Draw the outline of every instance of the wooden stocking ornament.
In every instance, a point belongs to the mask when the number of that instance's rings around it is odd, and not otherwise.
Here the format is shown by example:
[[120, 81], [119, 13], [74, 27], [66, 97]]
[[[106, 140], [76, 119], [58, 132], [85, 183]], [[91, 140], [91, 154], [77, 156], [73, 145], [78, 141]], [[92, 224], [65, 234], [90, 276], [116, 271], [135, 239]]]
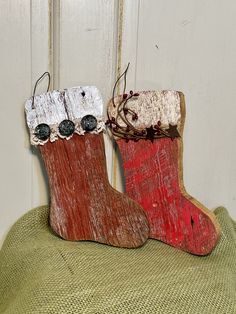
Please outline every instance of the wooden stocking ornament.
[[133, 248], [141, 246], [146, 240], [149, 232], [149, 228], [145, 212], [136, 202], [115, 190], [110, 186], [107, 175], [103, 135], [104, 121], [102, 116], [103, 104], [101, 96], [97, 88], [92, 86], [68, 88], [62, 91], [55, 90], [34, 97], [27, 101], [25, 107], [27, 122], [30, 133], [31, 144], [37, 145], [41, 153], [48, 174], [50, 189], [50, 224], [55, 233], [67, 240], [89, 240], [120, 247]]
[[127, 195], [141, 204], [147, 213], [150, 225], [150, 233], [149, 237], [160, 240], [175, 247], [196, 255], [207, 255], [213, 250], [219, 238], [220, 229], [214, 214], [187, 193], [183, 185], [182, 150], [182, 138], [185, 116], [185, 105], [183, 93], [173, 91], [145, 91], [137, 94], [131, 91], [129, 95], [125, 94], [112, 99], [108, 105], [108, 123], [120, 149], [124, 169]]

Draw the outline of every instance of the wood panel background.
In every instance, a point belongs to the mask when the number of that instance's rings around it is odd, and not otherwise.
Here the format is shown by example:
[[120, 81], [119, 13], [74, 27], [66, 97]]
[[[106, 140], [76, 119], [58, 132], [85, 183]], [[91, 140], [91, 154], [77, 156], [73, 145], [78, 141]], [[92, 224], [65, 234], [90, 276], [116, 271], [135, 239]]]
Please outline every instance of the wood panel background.
[[[2, 132], [0, 170], [1, 177], [0, 188], [1, 203], [0, 216], [0, 236], [1, 242], [10, 227], [20, 216], [31, 208], [48, 202], [48, 189], [44, 171], [37, 152], [30, 147], [24, 119], [23, 105], [25, 100], [31, 95], [34, 82], [44, 71], [49, 70], [53, 77], [52, 88], [62, 88], [67, 86], [89, 84], [98, 86], [102, 93], [105, 102], [109, 99], [116, 76], [126, 66], [127, 62], [131, 62], [128, 78], [128, 89], [176, 89], [185, 92], [187, 105], [187, 117], [184, 138], [184, 177], [187, 191], [211, 209], [219, 205], [225, 205], [236, 219], [236, 146], [233, 141], [236, 134], [235, 111], [236, 90], [234, 85], [236, 80], [236, 44], [235, 40], [236, 20], [236, 2], [232, 0], [208, 0], [204, 1], [182, 0], [176, 2], [169, 0], [60, 0], [9, 0], [0, 2], [0, 68], [0, 88], [2, 100], [0, 107], [0, 123]], [[106, 147], [108, 170], [112, 184], [122, 190], [122, 178], [116, 153], [108, 137], [106, 137]], [[46, 82], [39, 87], [39, 93], [45, 89]]]

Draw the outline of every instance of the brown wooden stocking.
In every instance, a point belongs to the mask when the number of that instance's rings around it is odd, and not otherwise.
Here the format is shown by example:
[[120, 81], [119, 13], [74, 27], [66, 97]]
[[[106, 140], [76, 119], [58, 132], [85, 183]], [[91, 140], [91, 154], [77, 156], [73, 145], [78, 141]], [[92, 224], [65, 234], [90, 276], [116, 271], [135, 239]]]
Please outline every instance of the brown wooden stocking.
[[49, 180], [51, 198], [50, 209], [50, 223], [53, 230], [64, 239], [71, 240], [90, 240], [115, 246], [130, 248], [141, 246], [147, 240], [149, 229], [146, 214], [136, 202], [112, 188], [109, 183], [107, 175], [104, 143], [102, 131], [104, 127], [102, 116], [102, 99], [96, 87], [76, 87], [61, 92], [55, 91], [34, 97], [33, 109], [31, 99], [26, 104], [27, 121], [30, 131], [32, 144], [38, 145], [45, 164]]

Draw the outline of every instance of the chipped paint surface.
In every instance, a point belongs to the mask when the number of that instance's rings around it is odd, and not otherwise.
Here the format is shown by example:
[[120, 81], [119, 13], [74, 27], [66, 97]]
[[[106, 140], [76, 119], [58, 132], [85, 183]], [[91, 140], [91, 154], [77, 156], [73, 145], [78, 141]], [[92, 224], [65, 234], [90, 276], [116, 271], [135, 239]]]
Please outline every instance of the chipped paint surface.
[[[182, 137], [172, 140], [168, 138], [161, 138], [153, 141], [141, 139], [137, 142], [131, 140], [127, 143], [125, 139], [120, 139], [117, 141], [123, 161], [126, 185], [126, 194], [143, 206], [147, 214], [150, 225], [150, 238], [157, 239], [188, 252], [199, 255], [205, 255], [211, 252], [219, 239], [220, 229], [213, 213], [212, 213], [195, 199], [186, 193], [183, 183], [182, 172]], [[180, 133], [182, 136], [185, 116], [185, 111], [184, 96], [180, 92], [180, 107], [175, 107], [176, 113], [166, 114], [167, 119], [178, 117], [178, 122]], [[169, 112], [169, 110], [165, 110], [165, 102], [157, 103], [149, 101], [148, 103], [152, 103], [152, 110], [160, 112]], [[152, 123], [148, 119], [152, 117], [147, 110], [146, 114], [148, 123]], [[160, 111], [160, 104], [163, 108]]]
[[63, 238], [69, 240], [90, 240], [115, 246], [131, 248], [141, 246], [147, 239], [149, 232], [149, 228], [146, 216], [141, 206], [126, 196], [113, 189], [109, 184], [107, 176], [103, 134], [86, 134], [82, 136], [75, 135], [68, 141], [60, 139], [53, 143], [49, 142], [42, 146], [39, 146], [45, 164], [49, 179], [51, 197], [50, 216], [50, 223], [54, 231]]
[[209, 216], [202, 211], [201, 208], [195, 205], [182, 194], [179, 184], [178, 163], [178, 143], [179, 139], [172, 140], [167, 138], [156, 140], [153, 142], [141, 140], [138, 142], [130, 141], [127, 143], [122, 139], [118, 140], [118, 144], [122, 155], [126, 181], [126, 192], [130, 197], [138, 202], [146, 210], [150, 224], [150, 238], [158, 239], [171, 245], [192, 253], [202, 255], [208, 254], [214, 247], [218, 238], [217, 232], [213, 223]]

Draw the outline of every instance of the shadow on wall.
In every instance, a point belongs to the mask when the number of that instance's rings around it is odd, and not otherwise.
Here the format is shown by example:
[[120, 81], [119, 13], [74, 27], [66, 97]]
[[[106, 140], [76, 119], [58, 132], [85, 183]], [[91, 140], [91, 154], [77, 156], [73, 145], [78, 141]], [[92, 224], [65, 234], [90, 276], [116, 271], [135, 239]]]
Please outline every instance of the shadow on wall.
[[121, 192], [125, 192], [125, 180], [124, 171], [122, 163], [122, 160], [119, 148], [118, 149], [118, 145], [113, 139], [112, 142], [115, 157], [116, 161], [116, 165], [114, 165], [114, 160], [113, 163], [113, 167], [112, 180], [114, 186], [115, 184], [114, 188]]
[[[32, 146], [29, 148], [31, 154], [38, 160], [39, 166], [39, 171], [41, 171], [43, 179], [43, 183], [45, 187], [46, 195], [47, 204], [49, 204], [50, 200], [50, 191], [48, 178], [47, 174], [42, 157], [38, 148], [34, 146], [30, 145]], [[42, 181], [41, 183], [40, 181], [38, 185], [40, 189], [41, 184], [42, 186]], [[44, 204], [36, 204], [39, 205], [46, 205]], [[45, 193], [44, 191], [43, 193]]]

